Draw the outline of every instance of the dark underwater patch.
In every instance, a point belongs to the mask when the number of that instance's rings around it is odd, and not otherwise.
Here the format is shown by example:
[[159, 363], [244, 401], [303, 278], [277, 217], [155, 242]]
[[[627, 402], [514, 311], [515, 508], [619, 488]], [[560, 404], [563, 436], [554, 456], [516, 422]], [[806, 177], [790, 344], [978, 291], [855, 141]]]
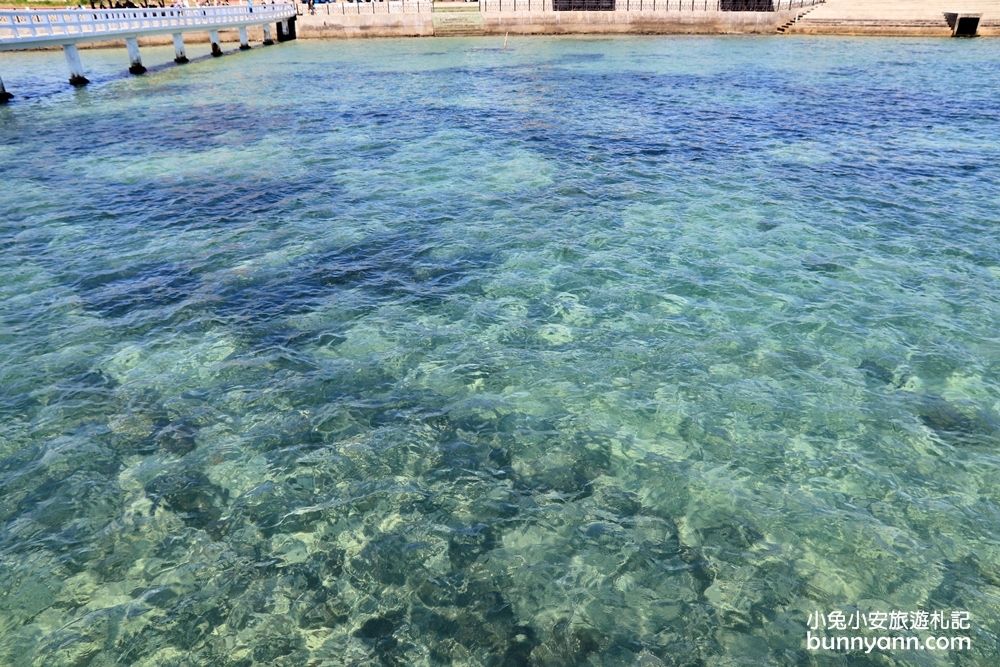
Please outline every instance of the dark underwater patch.
[[225, 285], [219, 292], [212, 312], [242, 329], [251, 348], [269, 348], [276, 344], [283, 344], [293, 349], [317, 343], [311, 338], [316, 337], [321, 345], [334, 346], [345, 340], [339, 332], [295, 332], [270, 330], [268, 325], [276, 320], [311, 311], [322, 301], [343, 290], [360, 290], [362, 298], [352, 298], [354, 311], [342, 314], [348, 321], [388, 302], [436, 305], [459, 294], [479, 293], [478, 276], [496, 260], [492, 254], [469, 250], [438, 257], [432, 254], [440, 248], [437, 240], [393, 233], [302, 257], [292, 265], [251, 282]]
[[[241, 525], [247, 522], [255, 526], [266, 539], [280, 533], [312, 532], [315, 524], [323, 518], [323, 512], [319, 509], [309, 509], [316, 502], [315, 487], [312, 479], [300, 481], [297, 477], [288, 477], [282, 480], [275, 480], [266, 482], [237, 498], [230, 507], [228, 519], [229, 524]], [[230, 531], [235, 526], [219, 526], [218, 530]], [[276, 470], [281, 470], [282, 466], [280, 460], [272, 467]], [[291, 452], [293, 457], [297, 457], [298, 452]]]
[[309, 280], [322, 287], [363, 287], [380, 297], [391, 296], [419, 302], [425, 300], [436, 301], [456, 292], [469, 293], [478, 291], [475, 282], [469, 276], [478, 275], [494, 261], [492, 254], [469, 250], [454, 254], [436, 254], [440, 249], [439, 242], [433, 239], [395, 235], [368, 239], [363, 242], [331, 250], [311, 258], [313, 264]]
[[228, 492], [216, 486], [202, 473], [194, 470], [184, 472], [172, 473], [157, 478], [146, 485], [145, 491], [154, 504], [154, 509], [160, 503], [173, 512], [188, 526], [201, 529], [219, 519], [228, 497]]
[[559, 57], [555, 62], [568, 63], [574, 63], [579, 62], [583, 63], [600, 61], [604, 59], [605, 54], [601, 53], [575, 53], [571, 54], [566, 54]]
[[155, 443], [164, 451], [171, 454], [182, 456], [194, 450], [197, 446], [195, 436], [197, 432], [197, 426], [187, 420], [180, 419], [174, 421], [161, 428], [154, 437]]
[[934, 395], [927, 395], [920, 398], [917, 410], [918, 420], [930, 429], [943, 441], [956, 446], [980, 446], [993, 448], [1000, 444], [1000, 429], [995, 421], [984, 411], [976, 405], [959, 405], [948, 401], [942, 397]]
[[495, 531], [491, 526], [481, 524], [470, 527], [454, 530], [449, 538], [448, 553], [449, 559], [453, 568], [462, 569], [467, 567], [482, 556], [498, 546], [499, 542]]
[[862, 371], [868, 379], [886, 386], [894, 381], [894, 372], [884, 365], [872, 359], [865, 359], [859, 364], [858, 369]]
[[601, 652], [607, 647], [608, 639], [593, 627], [580, 625], [572, 627], [566, 619], [557, 622], [544, 643], [534, 647], [530, 654], [531, 660], [528, 664], [546, 667], [568, 667], [587, 664], [591, 655]]
[[412, 542], [401, 534], [390, 533], [371, 540], [362, 549], [359, 555], [350, 561], [349, 574], [353, 583], [364, 591], [388, 585], [403, 586], [409, 577], [420, 578], [423, 574], [423, 568], [418, 566], [422, 559], [423, 549], [426, 545]]
[[177, 303], [193, 294], [201, 283], [197, 268], [177, 262], [144, 262], [90, 274], [71, 283], [86, 308], [93, 311], [103, 317], [118, 318], [137, 310], [157, 310]]
[[830, 276], [836, 275], [846, 268], [842, 265], [835, 262], [817, 260], [813, 261], [809, 260], [803, 260], [802, 265], [805, 270]]
[[605, 489], [598, 497], [598, 501], [601, 507], [606, 509], [622, 519], [630, 519], [638, 514], [642, 511], [642, 503], [634, 493], [617, 489]]
[[519, 485], [534, 494], [553, 494], [553, 499], [559, 502], [573, 502], [592, 496], [594, 486], [584, 470], [578, 467], [566, 466], [558, 466], [534, 473], [527, 477], [518, 480]]

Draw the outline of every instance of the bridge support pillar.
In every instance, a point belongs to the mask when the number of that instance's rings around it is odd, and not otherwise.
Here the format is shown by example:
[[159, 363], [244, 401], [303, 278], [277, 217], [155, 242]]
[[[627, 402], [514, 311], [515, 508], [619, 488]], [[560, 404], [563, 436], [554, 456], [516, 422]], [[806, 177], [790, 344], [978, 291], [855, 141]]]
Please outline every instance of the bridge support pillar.
[[67, 44], [63, 46], [64, 53], [70, 72], [70, 76], [69, 83], [74, 86], [84, 86], [90, 82], [85, 76], [82, 64], [76, 44]]
[[240, 41], [240, 50], [250, 50], [250, 46], [248, 40], [247, 28], [245, 27], [239, 27], [238, 30]]
[[209, 31], [211, 46], [211, 52], [213, 57], [218, 57], [223, 55], [220, 44], [219, 32], [216, 30]]
[[0, 105], [6, 104], [13, 96], [6, 91], [1, 77], [0, 80]]
[[296, 39], [296, 17], [291, 17], [291, 18], [283, 20], [278, 24], [278, 41], [282, 42]]
[[182, 33], [174, 33], [172, 37], [175, 50], [175, 63], [182, 64], [189, 62], [186, 56], [185, 47]]
[[271, 45], [274, 43], [272, 37], [271, 28], [270, 24], [265, 24], [262, 26], [264, 39], [263, 44], [265, 46]]
[[146, 72], [146, 68], [142, 65], [138, 43], [136, 37], [129, 37], [125, 39], [130, 62], [129, 72], [134, 75], [140, 75]]

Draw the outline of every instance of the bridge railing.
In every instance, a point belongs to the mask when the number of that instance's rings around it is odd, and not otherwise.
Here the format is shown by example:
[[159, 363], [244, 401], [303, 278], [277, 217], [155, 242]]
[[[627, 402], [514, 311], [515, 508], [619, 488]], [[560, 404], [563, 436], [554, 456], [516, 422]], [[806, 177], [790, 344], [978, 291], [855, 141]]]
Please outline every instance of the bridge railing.
[[387, 0], [389, 1], [361, 2], [334, 2], [315, 6], [315, 13], [326, 15], [380, 14], [394, 14], [433, 13], [433, 0]]
[[95, 10], [91, 9], [59, 10], [0, 10], [0, 44], [32, 41], [64, 36], [76, 39], [106, 34], [109, 38], [125, 34], [139, 34], [151, 31], [163, 31], [173, 28], [184, 30], [244, 25], [279, 21], [295, 15], [295, 6], [289, 3], [248, 6], [235, 6], [188, 8], [151, 8]]
[[783, 11], [807, 7], [825, 2], [825, 0], [479, 0], [480, 12], [567, 11], [643, 11], [672, 12], [705, 11]]

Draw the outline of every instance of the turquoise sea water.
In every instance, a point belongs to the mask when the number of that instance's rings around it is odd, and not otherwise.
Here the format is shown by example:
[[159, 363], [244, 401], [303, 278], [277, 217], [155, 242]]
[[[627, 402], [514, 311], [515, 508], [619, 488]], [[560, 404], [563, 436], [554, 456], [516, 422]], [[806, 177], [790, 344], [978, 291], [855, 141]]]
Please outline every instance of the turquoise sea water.
[[[0, 115], [0, 665], [483, 665], [490, 666], [997, 665], [1000, 654], [1000, 248], [1000, 55], [993, 40], [652, 38], [529, 39], [413, 40], [292, 43], [130, 78], [124, 50], [81, 52], [93, 85], [70, 91], [61, 53], [2, 54], [0, 74], [18, 99]], [[805, 640], [810, 612], [969, 611], [971, 639], [969, 651], [809, 652]], [[143, 49], [146, 66], [170, 61], [170, 49]]]

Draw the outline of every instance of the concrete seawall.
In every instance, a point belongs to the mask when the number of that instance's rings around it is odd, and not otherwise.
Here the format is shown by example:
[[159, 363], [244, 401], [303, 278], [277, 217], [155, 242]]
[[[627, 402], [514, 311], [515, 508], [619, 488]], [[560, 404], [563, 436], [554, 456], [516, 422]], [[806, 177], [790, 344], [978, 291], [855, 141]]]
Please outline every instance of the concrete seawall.
[[319, 39], [369, 37], [403, 37], [434, 36], [433, 13], [391, 14], [343, 14], [325, 15], [318, 11], [316, 15], [305, 15], [298, 17], [296, 23], [298, 39]]
[[[798, 10], [781, 12], [629, 11], [554, 12], [550, 11], [482, 12], [482, 34], [628, 34], [741, 34], [774, 33], [777, 27], [795, 17]], [[296, 24], [299, 39], [324, 39], [328, 38], [433, 36], [435, 32], [432, 13], [409, 14], [326, 15], [319, 12], [315, 15], [300, 16]]]
[[778, 26], [792, 19], [796, 12], [749, 12], [681, 11], [672, 12], [632, 11], [551, 12], [535, 11], [526, 12], [483, 13], [484, 26], [486, 33], [499, 34], [508, 32], [516, 34], [741, 34], [774, 33]]

